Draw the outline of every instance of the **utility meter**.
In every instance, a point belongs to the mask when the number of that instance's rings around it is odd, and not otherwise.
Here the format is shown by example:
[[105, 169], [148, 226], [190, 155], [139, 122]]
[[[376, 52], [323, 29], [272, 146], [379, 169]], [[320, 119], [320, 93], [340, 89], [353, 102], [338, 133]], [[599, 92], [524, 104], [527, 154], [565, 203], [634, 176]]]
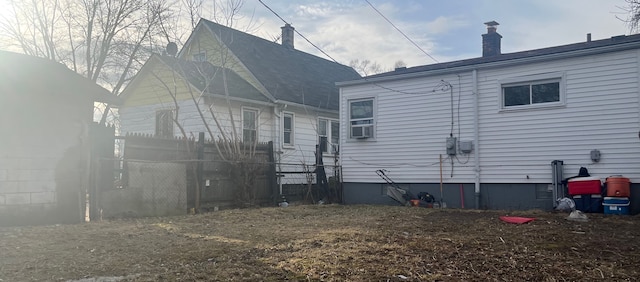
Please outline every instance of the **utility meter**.
[[457, 151], [456, 147], [457, 139], [456, 137], [448, 137], [446, 140], [446, 150], [448, 155], [456, 155], [456, 151]]

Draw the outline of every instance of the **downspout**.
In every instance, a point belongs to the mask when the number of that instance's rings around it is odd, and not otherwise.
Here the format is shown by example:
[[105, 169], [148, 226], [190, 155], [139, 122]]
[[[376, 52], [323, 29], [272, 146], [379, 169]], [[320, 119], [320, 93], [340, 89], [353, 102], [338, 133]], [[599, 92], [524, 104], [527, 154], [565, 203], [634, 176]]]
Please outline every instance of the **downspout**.
[[282, 196], [282, 180], [280, 176], [281, 174], [281, 152], [282, 152], [280, 139], [281, 117], [282, 110], [277, 101], [276, 101], [273, 108], [274, 120], [272, 124], [273, 131], [274, 153], [278, 156], [274, 158], [277, 164], [276, 174], [276, 178], [278, 183], [279, 189], [279, 196]]
[[479, 150], [479, 99], [478, 86], [477, 71], [475, 68], [472, 72], [473, 93], [473, 97], [474, 131], [474, 161], [475, 181], [474, 185], [475, 189], [474, 198], [475, 196], [475, 208], [480, 210], [480, 173]]

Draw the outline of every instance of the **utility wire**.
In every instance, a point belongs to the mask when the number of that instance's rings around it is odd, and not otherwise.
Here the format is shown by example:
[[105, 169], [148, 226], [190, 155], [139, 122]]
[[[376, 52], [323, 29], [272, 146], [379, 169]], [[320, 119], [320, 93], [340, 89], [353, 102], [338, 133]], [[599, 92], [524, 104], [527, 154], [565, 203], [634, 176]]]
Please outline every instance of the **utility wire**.
[[[430, 94], [436, 92], [436, 90], [429, 91], [411, 92], [399, 90], [387, 87], [375, 82], [370, 81], [366, 76], [362, 79], [371, 83], [375, 86], [389, 91], [401, 94], [416, 95], [421, 95]], [[334, 62], [338, 64], [342, 64], [339, 62], [319, 47], [313, 43], [298, 31], [294, 29], [295, 32], [323, 54], [329, 58]], [[270, 11], [283, 22], [286, 24], [290, 24], [285, 20], [276, 12], [261, 0], [258, 0], [262, 5]], [[412, 43], [435, 61], [438, 62], [435, 58], [432, 57], [418, 46], [405, 35]], [[398, 31], [403, 32], [398, 29]], [[372, 6], [374, 9], [376, 8]], [[381, 16], [385, 16], [381, 14]]]
[[363, 0], [373, 9], [391, 25], [409, 41], [416, 47], [426, 55], [430, 58], [437, 63], [439, 63], [439, 61], [429, 54], [417, 44], [402, 31], [385, 16], [373, 5], [367, 0]]
[[[336, 60], [320, 48], [313, 43], [298, 31], [295, 28], [294, 31], [306, 41], [325, 55], [333, 61], [337, 63], [338, 63], [337, 60]], [[276, 16], [286, 24], [290, 24], [285, 20], [278, 14], [268, 6], [261, 0], [257, 0]]]

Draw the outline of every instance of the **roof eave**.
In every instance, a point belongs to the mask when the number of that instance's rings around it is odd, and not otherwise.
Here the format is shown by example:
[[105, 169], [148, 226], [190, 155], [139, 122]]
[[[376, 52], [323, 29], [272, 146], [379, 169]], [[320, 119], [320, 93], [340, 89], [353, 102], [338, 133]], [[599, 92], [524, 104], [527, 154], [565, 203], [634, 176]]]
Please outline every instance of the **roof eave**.
[[374, 83], [384, 82], [407, 79], [461, 72], [464, 71], [485, 69], [509, 66], [521, 64], [527, 64], [576, 57], [622, 51], [640, 48], [640, 41], [635, 41], [626, 43], [583, 49], [569, 51], [521, 58], [510, 59], [502, 61], [498, 61], [475, 64], [456, 67], [414, 72], [402, 74], [371, 78], [363, 78], [358, 80], [339, 82], [335, 84], [339, 87], [352, 86]]

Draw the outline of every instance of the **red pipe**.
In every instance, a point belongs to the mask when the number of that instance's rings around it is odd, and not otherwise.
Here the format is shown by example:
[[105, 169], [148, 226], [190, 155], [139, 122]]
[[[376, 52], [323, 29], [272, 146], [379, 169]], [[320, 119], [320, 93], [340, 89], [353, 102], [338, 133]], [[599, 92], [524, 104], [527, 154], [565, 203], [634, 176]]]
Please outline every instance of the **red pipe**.
[[461, 208], [463, 209], [465, 208], [464, 201], [464, 194], [463, 185], [461, 182], [460, 187], [460, 192], [461, 204]]

